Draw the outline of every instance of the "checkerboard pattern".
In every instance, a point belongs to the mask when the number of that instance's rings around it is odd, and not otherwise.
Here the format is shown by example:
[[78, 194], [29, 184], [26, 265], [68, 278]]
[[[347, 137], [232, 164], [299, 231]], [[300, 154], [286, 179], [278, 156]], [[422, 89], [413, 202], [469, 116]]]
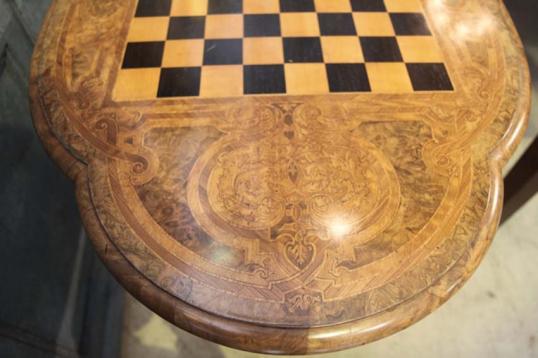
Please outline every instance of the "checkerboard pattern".
[[442, 59], [442, 55], [425, 19], [420, 0], [139, 0], [129, 31], [126, 49], [114, 90], [114, 98], [118, 100], [148, 99], [172, 97], [203, 97], [207, 98], [261, 94], [289, 94], [300, 95], [351, 92], [406, 93], [420, 91], [452, 91], [453, 87]]

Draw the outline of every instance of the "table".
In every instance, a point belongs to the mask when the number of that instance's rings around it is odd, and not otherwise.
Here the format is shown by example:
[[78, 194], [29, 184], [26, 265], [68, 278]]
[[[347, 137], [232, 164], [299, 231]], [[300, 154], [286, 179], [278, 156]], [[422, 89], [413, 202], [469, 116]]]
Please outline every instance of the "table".
[[442, 0], [128, 0], [55, 0], [43, 26], [33, 59], [30, 91], [35, 127], [48, 152], [64, 172], [75, 181], [81, 216], [94, 246], [108, 268], [128, 291], [165, 319], [197, 335], [228, 346], [257, 352], [299, 354], [333, 351], [371, 342], [399, 331], [427, 315], [454, 294], [478, 266], [494, 236], [502, 208], [503, 187], [501, 170], [525, 131], [530, 103], [529, 74], [521, 43], [501, 0], [446, 1]]

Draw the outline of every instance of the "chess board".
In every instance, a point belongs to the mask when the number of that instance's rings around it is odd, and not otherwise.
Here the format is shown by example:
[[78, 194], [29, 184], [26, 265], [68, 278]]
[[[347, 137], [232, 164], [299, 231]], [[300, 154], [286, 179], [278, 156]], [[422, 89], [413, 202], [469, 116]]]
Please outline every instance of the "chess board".
[[421, 0], [138, 0], [129, 27], [124, 53], [113, 91], [114, 100], [135, 100], [178, 97], [196, 97], [209, 98], [251, 95], [302, 95], [369, 92], [376, 93], [408, 93], [426, 91], [452, 91], [453, 87], [439, 47], [426, 20]]

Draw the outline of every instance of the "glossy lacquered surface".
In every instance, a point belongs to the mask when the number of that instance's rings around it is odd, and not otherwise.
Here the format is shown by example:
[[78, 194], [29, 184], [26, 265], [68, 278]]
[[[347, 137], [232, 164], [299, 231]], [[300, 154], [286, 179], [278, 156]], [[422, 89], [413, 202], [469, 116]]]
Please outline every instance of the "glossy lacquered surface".
[[[36, 127], [52, 157], [76, 182], [81, 215], [97, 251], [118, 280], [144, 303], [175, 324], [198, 335], [237, 348], [262, 352], [298, 354], [336, 350], [370, 342], [409, 326], [447, 300], [476, 268], [496, 231], [502, 203], [502, 181], [500, 171], [524, 132], [529, 104], [529, 77], [519, 39], [500, 0], [444, 1], [297, 1], [124, 1], [56, 0], [51, 8], [34, 56], [31, 92]], [[234, 26], [221, 25], [235, 16]]]

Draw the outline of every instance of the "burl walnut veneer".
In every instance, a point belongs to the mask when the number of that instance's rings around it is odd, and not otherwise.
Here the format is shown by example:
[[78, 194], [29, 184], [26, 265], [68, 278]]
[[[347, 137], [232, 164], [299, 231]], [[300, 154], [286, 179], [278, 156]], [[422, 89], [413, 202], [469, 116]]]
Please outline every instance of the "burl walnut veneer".
[[54, 0], [35, 50], [30, 89], [35, 126], [50, 155], [76, 183], [81, 215], [92, 242], [104, 263], [129, 292], [165, 319], [190, 332], [219, 343], [250, 351], [295, 354], [332, 351], [367, 343], [396, 332], [424, 317], [454, 294], [476, 269], [495, 233], [502, 208], [503, 187], [501, 170], [525, 131], [530, 97], [529, 75], [521, 43], [501, 0], [281, 0]]

